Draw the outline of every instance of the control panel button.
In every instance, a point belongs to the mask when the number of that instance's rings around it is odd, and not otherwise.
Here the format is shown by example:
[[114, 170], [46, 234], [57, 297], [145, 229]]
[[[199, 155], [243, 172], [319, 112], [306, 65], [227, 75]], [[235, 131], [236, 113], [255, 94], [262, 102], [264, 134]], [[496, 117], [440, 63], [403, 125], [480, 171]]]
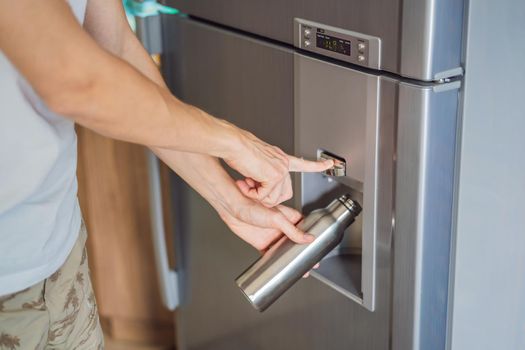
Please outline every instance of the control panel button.
[[366, 47], [365, 43], [361, 42], [359, 42], [358, 45], [358, 50], [360, 51], [364, 51]]
[[304, 47], [309, 47], [311, 43], [309, 40], [305, 40], [304, 43]]
[[311, 30], [309, 29], [304, 29], [304, 37], [306, 38], [310, 38], [311, 32]]
[[365, 56], [363, 55], [359, 55], [358, 57], [358, 61], [361, 62], [365, 61]]

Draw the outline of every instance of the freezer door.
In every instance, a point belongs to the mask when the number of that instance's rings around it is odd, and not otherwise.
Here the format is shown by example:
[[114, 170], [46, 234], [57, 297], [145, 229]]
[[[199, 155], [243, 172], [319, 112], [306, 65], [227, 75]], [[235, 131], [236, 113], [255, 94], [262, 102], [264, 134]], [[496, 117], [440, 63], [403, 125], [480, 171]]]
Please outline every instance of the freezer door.
[[289, 44], [294, 46], [294, 19], [298, 18], [320, 24], [379, 38], [381, 42], [381, 52], [378, 69], [388, 71], [406, 77], [429, 81], [455, 75], [461, 74], [460, 63], [463, 13], [463, 0], [324, 0], [223, 0], [219, 1], [207, 0], [192, 1], [182, 0], [163, 0], [167, 4], [173, 6], [190, 15], [233, 28]]

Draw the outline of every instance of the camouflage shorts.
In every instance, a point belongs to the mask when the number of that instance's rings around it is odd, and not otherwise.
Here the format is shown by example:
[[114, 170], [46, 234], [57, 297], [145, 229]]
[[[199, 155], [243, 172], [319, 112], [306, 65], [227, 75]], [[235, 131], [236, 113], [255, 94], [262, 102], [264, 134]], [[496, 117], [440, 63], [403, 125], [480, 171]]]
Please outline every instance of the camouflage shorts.
[[103, 337], [99, 321], [96, 302], [89, 276], [89, 272], [85, 244], [87, 234], [83, 223], [79, 236], [71, 253], [62, 267], [48, 278], [33, 286], [16, 293], [0, 297], [0, 349], [18, 350], [23, 349], [104, 349]]

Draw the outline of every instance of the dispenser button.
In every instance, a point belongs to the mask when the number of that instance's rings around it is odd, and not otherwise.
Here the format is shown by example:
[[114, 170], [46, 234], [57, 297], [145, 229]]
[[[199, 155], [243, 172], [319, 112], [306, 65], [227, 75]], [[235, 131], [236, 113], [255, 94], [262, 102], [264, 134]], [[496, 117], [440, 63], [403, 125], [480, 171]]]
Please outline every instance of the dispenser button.
[[309, 38], [310, 38], [311, 33], [310, 29], [304, 29], [304, 37], [308, 39]]
[[366, 47], [365, 43], [361, 42], [359, 42], [358, 45], [358, 49], [361, 53], [362, 52], [364, 51]]
[[346, 176], [346, 161], [342, 158], [330, 153], [326, 151], [318, 151], [318, 161], [325, 160], [331, 160], [335, 163], [333, 167], [324, 171], [323, 174], [329, 176], [333, 176], [337, 177]]
[[361, 62], [365, 61], [365, 56], [363, 55], [359, 55], [358, 57], [358, 61]]

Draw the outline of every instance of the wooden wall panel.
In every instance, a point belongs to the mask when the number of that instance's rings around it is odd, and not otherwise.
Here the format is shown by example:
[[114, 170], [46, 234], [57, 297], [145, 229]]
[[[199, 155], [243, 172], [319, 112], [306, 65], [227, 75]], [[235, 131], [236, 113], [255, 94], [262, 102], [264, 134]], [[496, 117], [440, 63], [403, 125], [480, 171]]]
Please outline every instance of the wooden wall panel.
[[104, 329], [112, 338], [173, 345], [175, 335], [173, 314], [162, 306], [158, 286], [154, 260], [150, 225], [147, 162], [145, 149], [140, 146], [108, 139], [86, 129], [78, 127], [78, 174], [80, 203], [89, 233], [88, 248], [92, 278]]

